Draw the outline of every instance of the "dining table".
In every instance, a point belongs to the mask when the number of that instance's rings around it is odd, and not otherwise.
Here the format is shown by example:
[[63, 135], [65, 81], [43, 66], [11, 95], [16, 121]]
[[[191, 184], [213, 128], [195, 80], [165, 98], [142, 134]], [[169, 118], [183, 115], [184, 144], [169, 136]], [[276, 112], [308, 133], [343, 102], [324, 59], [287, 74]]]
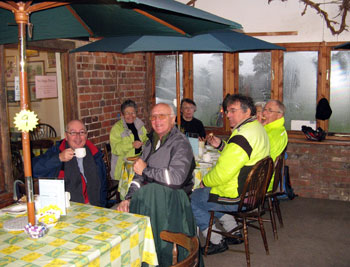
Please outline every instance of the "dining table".
[[31, 238], [23, 231], [9, 231], [3, 227], [8, 220], [23, 216], [27, 217], [25, 213], [19, 215], [6, 212], [0, 210], [0, 266], [114, 266], [141, 266], [142, 262], [147, 263], [152, 266], [158, 265], [158, 261], [149, 217], [141, 215], [122, 212], [116, 210], [103, 208], [86, 204], [71, 202], [66, 216], [61, 216], [58, 222], [50, 228], [47, 234], [37, 239]]
[[[196, 162], [196, 166], [193, 172], [193, 184], [194, 182], [193, 190], [199, 188], [203, 177], [207, 174], [216, 163], [220, 155], [219, 151], [211, 147], [207, 146], [206, 147], [202, 157], [195, 156]], [[134, 161], [124, 159], [122, 167], [122, 173], [121, 178], [119, 182], [118, 190], [120, 194], [120, 200], [124, 200], [129, 188], [135, 173], [134, 172], [133, 165]], [[206, 153], [209, 157], [209, 160], [204, 161], [205, 155]]]

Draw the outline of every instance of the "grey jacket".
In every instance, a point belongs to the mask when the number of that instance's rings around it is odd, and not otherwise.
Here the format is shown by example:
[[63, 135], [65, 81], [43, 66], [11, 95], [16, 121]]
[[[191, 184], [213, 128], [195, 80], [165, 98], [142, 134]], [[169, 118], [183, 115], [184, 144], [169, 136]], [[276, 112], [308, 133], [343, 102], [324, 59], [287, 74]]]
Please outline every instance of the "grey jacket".
[[146, 183], [155, 182], [159, 184], [167, 186], [174, 189], [184, 189], [187, 194], [191, 192], [193, 187], [192, 174], [195, 167], [195, 162], [192, 148], [186, 136], [179, 131], [176, 127], [173, 127], [164, 143], [156, 150], [152, 152], [152, 131], [149, 135], [149, 139], [146, 144], [141, 158], [147, 163], [147, 167], [143, 171], [142, 176], [135, 174], [135, 175], [129, 189], [126, 199], [130, 199], [133, 193]]

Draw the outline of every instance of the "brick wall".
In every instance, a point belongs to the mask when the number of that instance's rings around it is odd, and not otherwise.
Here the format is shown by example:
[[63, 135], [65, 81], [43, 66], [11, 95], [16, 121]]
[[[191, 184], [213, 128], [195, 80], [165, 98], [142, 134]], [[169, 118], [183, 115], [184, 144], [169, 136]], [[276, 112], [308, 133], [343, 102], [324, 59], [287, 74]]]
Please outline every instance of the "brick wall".
[[99, 145], [109, 140], [109, 133], [112, 126], [120, 119], [120, 108], [123, 101], [130, 99], [134, 100], [138, 106], [138, 117], [144, 121], [148, 117], [145, 111], [147, 106], [148, 101], [146, 91], [146, 59], [143, 53], [125, 55], [114, 53], [76, 53], [76, 66], [78, 101], [80, 117], [86, 125], [89, 133], [88, 137], [94, 144]]
[[296, 194], [302, 197], [319, 198], [337, 200], [350, 201], [350, 146], [324, 144], [302, 143], [293, 143], [289, 142], [287, 151], [288, 157], [286, 163], [289, 167], [292, 186]]

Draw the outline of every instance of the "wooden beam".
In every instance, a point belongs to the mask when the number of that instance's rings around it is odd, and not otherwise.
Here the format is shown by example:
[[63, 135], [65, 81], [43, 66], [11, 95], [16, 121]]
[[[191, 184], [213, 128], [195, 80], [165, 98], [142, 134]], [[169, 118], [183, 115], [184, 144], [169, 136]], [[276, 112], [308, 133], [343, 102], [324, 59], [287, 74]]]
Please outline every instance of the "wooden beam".
[[294, 35], [298, 35], [298, 31], [285, 31], [281, 32], [251, 32], [249, 33], [245, 32], [244, 34], [251, 36], [283, 36]]

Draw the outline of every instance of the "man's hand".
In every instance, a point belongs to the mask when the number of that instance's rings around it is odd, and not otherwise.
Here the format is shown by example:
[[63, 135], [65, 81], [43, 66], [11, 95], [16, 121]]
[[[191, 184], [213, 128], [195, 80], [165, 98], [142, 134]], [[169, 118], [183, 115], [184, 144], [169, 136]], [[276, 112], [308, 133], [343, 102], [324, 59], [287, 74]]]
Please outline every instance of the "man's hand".
[[141, 147], [143, 144], [141, 141], [134, 141], [132, 145], [133, 145], [133, 147], [137, 149]]
[[123, 200], [122, 203], [121, 201], [117, 207], [117, 210], [123, 212], [129, 212], [129, 210], [130, 200]]
[[147, 167], [146, 161], [145, 163], [142, 159], [138, 158], [140, 159], [138, 159], [134, 162], [133, 169], [134, 167], [134, 172], [139, 175], [142, 175], [143, 170]]
[[74, 156], [74, 150], [72, 148], [68, 148], [66, 149], [59, 154], [59, 158], [61, 162], [67, 162], [71, 160]]
[[207, 141], [209, 144], [215, 148], [217, 148], [221, 143], [221, 139], [211, 134], [209, 134], [206, 139], [207, 139]]

